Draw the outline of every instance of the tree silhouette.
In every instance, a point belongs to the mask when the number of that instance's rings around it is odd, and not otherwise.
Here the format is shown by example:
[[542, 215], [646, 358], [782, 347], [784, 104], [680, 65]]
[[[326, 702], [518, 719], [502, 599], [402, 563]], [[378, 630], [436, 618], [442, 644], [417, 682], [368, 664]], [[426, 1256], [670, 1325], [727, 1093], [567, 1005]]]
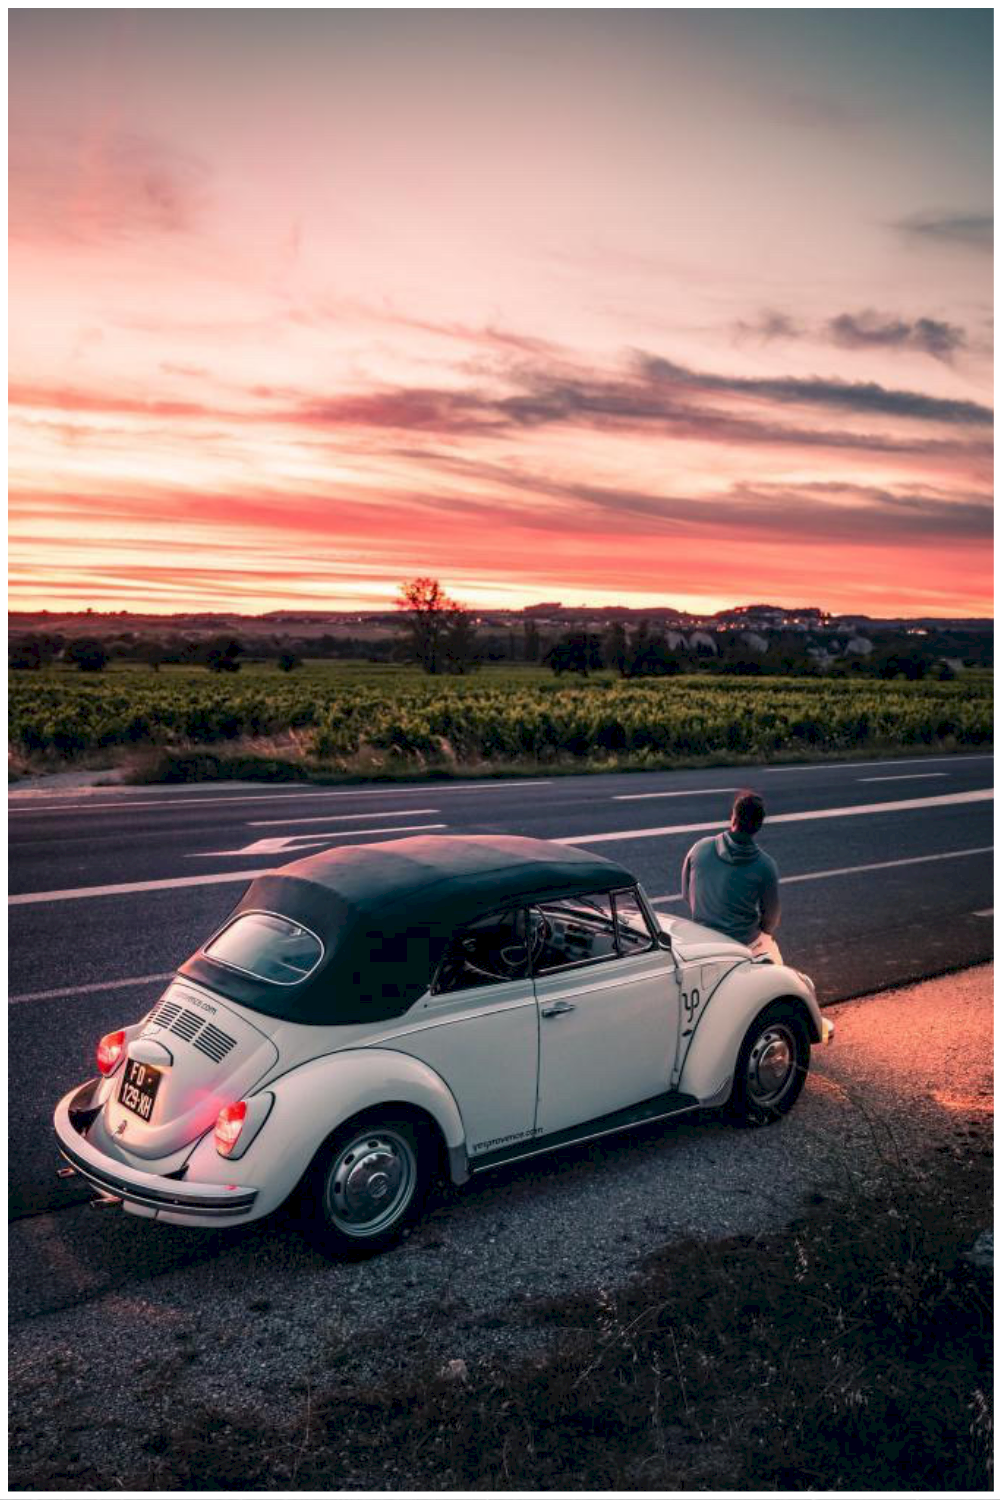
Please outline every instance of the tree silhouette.
[[628, 657], [628, 642], [624, 625], [619, 621], [614, 621], [609, 626], [602, 639], [602, 658], [605, 666], [616, 671], [622, 676], [626, 676]]
[[101, 642], [93, 638], [79, 638], [69, 643], [64, 652], [64, 659], [78, 668], [82, 672], [95, 673], [103, 671], [108, 661], [108, 654]]
[[209, 641], [204, 649], [204, 661], [209, 670], [216, 673], [234, 673], [240, 670], [240, 663], [238, 659], [243, 649], [241, 642], [236, 638], [218, 637]]
[[[448, 597], [438, 580], [427, 577], [419, 577], [401, 585], [395, 603], [403, 613], [401, 624], [403, 654], [410, 660], [417, 662], [427, 674], [435, 675], [454, 668], [448, 658], [448, 639], [466, 607]], [[463, 622], [464, 649], [468, 650], [472, 638], [467, 622]]]
[[566, 634], [552, 646], [545, 658], [546, 663], [558, 677], [567, 672], [588, 676], [591, 670], [598, 670], [602, 663], [600, 639], [595, 635], [582, 631], [574, 631]]

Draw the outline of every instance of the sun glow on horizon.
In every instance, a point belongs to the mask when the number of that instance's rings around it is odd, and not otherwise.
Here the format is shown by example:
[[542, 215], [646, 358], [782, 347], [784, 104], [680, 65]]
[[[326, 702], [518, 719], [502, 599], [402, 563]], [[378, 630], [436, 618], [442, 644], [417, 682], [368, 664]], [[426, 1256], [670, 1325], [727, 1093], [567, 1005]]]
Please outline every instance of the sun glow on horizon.
[[761, 598], [843, 614], [992, 614], [991, 85], [987, 12], [621, 12], [19, 12], [11, 13], [9, 517], [11, 607], [224, 611], [386, 607], [402, 579], [429, 573], [472, 608], [624, 604], [708, 612]]

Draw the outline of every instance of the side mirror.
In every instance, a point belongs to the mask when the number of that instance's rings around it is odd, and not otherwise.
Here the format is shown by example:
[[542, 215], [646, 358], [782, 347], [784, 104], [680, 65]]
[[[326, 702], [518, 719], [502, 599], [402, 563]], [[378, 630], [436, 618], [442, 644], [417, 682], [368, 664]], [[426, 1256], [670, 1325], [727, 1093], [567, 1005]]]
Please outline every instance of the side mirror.
[[658, 947], [669, 952], [672, 946], [669, 935], [661, 930], [657, 934], [657, 943]]

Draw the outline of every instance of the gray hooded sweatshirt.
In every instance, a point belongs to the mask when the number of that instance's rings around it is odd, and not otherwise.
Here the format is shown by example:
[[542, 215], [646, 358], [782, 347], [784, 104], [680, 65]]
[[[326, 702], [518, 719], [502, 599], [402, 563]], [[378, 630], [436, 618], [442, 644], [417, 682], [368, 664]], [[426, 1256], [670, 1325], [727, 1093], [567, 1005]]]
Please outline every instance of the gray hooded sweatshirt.
[[688, 853], [682, 869], [682, 893], [689, 905], [694, 920], [749, 945], [763, 932], [773, 933], [780, 920], [777, 866], [772, 858], [757, 846], [751, 835], [726, 832], [697, 841]]

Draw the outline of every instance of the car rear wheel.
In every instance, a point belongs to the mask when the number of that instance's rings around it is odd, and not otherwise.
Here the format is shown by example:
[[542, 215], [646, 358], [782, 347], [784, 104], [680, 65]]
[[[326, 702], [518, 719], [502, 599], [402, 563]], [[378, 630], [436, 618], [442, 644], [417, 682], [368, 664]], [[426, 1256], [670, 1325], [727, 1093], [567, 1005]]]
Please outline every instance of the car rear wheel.
[[762, 1125], [775, 1122], [791, 1110], [803, 1088], [810, 1064], [810, 1041], [805, 1022], [798, 1008], [786, 1002], [777, 1002], [759, 1015], [750, 1026], [740, 1049], [727, 1113], [735, 1123], [746, 1125]]
[[349, 1124], [332, 1138], [320, 1157], [314, 1170], [308, 1207], [313, 1238], [329, 1253], [354, 1258], [375, 1254], [395, 1241], [419, 1211], [427, 1188], [429, 1150], [418, 1126], [409, 1119], [375, 1115]]

